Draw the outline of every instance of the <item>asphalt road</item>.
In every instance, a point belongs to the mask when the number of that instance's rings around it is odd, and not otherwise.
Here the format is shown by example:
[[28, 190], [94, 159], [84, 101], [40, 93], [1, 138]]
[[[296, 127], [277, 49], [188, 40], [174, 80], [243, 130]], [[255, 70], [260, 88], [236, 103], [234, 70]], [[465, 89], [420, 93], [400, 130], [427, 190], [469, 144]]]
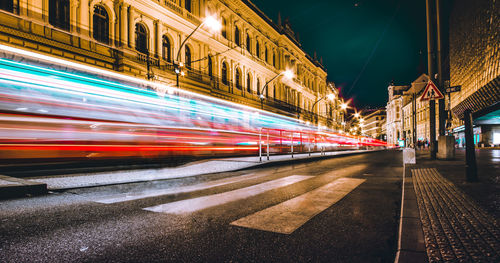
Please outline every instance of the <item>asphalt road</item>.
[[[231, 262], [393, 262], [397, 246], [402, 176], [401, 151], [386, 151], [331, 159], [299, 164], [172, 180], [79, 189], [36, 197], [0, 201], [0, 262]], [[288, 229], [289, 233], [284, 233], [274, 229]]]

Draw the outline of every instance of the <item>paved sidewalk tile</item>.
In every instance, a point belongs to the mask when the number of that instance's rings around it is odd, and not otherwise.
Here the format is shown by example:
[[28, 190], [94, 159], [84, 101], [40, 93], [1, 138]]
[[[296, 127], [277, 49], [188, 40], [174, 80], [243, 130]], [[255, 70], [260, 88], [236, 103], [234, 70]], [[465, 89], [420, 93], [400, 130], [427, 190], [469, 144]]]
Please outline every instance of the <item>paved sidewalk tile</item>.
[[500, 262], [500, 229], [496, 220], [461, 191], [452, 183], [439, 174], [435, 168], [425, 168], [423, 169], [412, 169], [412, 174], [414, 181], [414, 187], [418, 203], [426, 245], [429, 262]]

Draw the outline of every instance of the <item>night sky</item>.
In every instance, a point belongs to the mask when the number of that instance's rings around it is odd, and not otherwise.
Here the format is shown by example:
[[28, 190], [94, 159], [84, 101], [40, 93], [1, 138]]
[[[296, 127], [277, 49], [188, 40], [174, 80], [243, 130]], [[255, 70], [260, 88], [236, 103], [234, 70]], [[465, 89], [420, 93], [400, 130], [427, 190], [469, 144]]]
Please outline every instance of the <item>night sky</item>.
[[385, 106], [387, 101], [387, 87], [391, 80], [400, 85], [408, 84], [415, 79], [426, 69], [426, 42], [425, 1], [393, 0], [367, 0], [363, 1], [343, 0], [250, 0], [276, 23], [279, 11], [283, 22], [288, 17], [294, 31], [299, 34], [299, 39], [304, 50], [312, 56], [316, 50], [318, 57], [323, 57], [323, 63], [327, 69], [329, 81], [333, 81], [341, 90], [341, 94], [346, 98], [353, 98], [354, 104], [357, 108], [376, 107]]

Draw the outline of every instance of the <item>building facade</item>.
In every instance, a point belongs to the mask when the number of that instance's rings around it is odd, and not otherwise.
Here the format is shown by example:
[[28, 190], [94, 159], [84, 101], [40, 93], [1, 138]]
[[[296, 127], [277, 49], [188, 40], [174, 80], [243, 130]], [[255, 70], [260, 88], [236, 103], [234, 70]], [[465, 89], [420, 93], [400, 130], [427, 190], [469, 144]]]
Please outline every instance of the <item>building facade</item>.
[[403, 99], [402, 94], [402, 90], [404, 90], [404, 87], [391, 85], [388, 88], [388, 102], [386, 108], [386, 123], [387, 141], [389, 144], [398, 145], [399, 141], [403, 139], [402, 112]]
[[464, 146], [463, 118], [465, 110], [469, 110], [473, 113], [474, 121], [474, 143], [478, 146], [487, 146], [500, 145], [500, 91], [500, 5], [499, 1], [485, 0], [470, 1], [464, 0], [456, 0], [450, 14], [450, 52], [449, 56], [450, 62], [450, 86], [461, 85], [461, 91], [451, 93], [451, 109], [453, 120], [451, 127], [459, 146]]
[[[165, 0], [159, 1], [133, 0], [4, 0], [0, 6], [0, 44], [34, 51], [102, 68], [184, 89], [299, 118], [333, 128], [337, 125], [334, 120], [339, 102], [321, 99], [336, 89], [334, 85], [327, 85], [325, 68], [319, 61], [304, 52], [288, 22], [272, 21], [249, 0]], [[213, 33], [201, 24], [206, 16], [215, 16], [222, 23], [222, 31]], [[286, 70], [294, 71], [294, 78], [288, 80], [279, 75]], [[183, 66], [182, 75], [176, 71], [180, 62]]]
[[386, 140], [387, 138], [385, 131], [386, 131], [386, 109], [378, 109], [366, 115], [364, 115], [363, 128], [362, 134], [377, 139], [382, 140]]

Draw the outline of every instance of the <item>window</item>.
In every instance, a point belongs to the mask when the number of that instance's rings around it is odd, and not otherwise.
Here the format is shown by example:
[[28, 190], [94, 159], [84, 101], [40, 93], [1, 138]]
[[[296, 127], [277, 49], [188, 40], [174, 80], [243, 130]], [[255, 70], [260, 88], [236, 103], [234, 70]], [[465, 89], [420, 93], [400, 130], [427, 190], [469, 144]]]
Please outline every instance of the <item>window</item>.
[[65, 30], [69, 30], [70, 25], [69, 18], [69, 0], [49, 0], [49, 23], [54, 26]]
[[235, 44], [239, 46], [241, 45], [240, 38], [240, 32], [238, 27], [236, 25], [235, 30], [235, 36], [234, 40]]
[[275, 68], [276, 66], [276, 55], [273, 51], [272, 64]]
[[162, 58], [167, 61], [170, 62], [172, 61], [171, 54], [171, 44], [169, 39], [165, 34], [162, 38]]
[[191, 0], [185, 0], [184, 5], [185, 3], [185, 9], [189, 12], [191, 13], [192, 11], [192, 4]]
[[257, 79], [257, 86], [256, 84], [257, 95], [260, 95], [260, 81], [261, 80]]
[[93, 35], [94, 39], [100, 42], [108, 44], [109, 42], [109, 19], [108, 14], [104, 7], [100, 5], [96, 5], [94, 8], [93, 21]]
[[0, 2], [0, 9], [3, 10], [10, 12], [13, 12], [13, 0], [3, 0], [1, 1]]
[[256, 53], [257, 57], [261, 58], [260, 57], [261, 55], [260, 52], [260, 45], [258, 41], [256, 43]]
[[209, 54], [208, 59], [208, 74], [211, 78], [213, 75], [213, 66], [211, 57]]
[[241, 76], [241, 70], [238, 68], [237, 67], [235, 74], [235, 82], [236, 86], [238, 89], [242, 89]]
[[269, 59], [268, 53], [268, 49], [269, 48], [265, 47], [265, 55], [264, 59], [267, 63], [268, 61], [268, 57]]
[[246, 47], [247, 51], [251, 53], [251, 40], [249, 35], [247, 33], [246, 40]]
[[227, 39], [227, 20], [224, 18], [222, 18], [222, 32], [221, 32], [223, 37]]
[[139, 23], [137, 23], [135, 27], [135, 31], [136, 37], [135, 42], [136, 50], [142, 53], [148, 54], [148, 34], [146, 29], [145, 26]]
[[252, 92], [251, 85], [251, 75], [249, 74], [247, 74], [247, 84], [246, 82], [247, 86], [247, 92], [251, 93]]
[[192, 59], [191, 51], [189, 47], [187, 46], [185, 46], [185, 64], [188, 69], [191, 69]]
[[228, 76], [227, 67], [227, 63], [224, 62], [222, 65], [221, 74], [222, 82], [223, 84], [228, 85]]

